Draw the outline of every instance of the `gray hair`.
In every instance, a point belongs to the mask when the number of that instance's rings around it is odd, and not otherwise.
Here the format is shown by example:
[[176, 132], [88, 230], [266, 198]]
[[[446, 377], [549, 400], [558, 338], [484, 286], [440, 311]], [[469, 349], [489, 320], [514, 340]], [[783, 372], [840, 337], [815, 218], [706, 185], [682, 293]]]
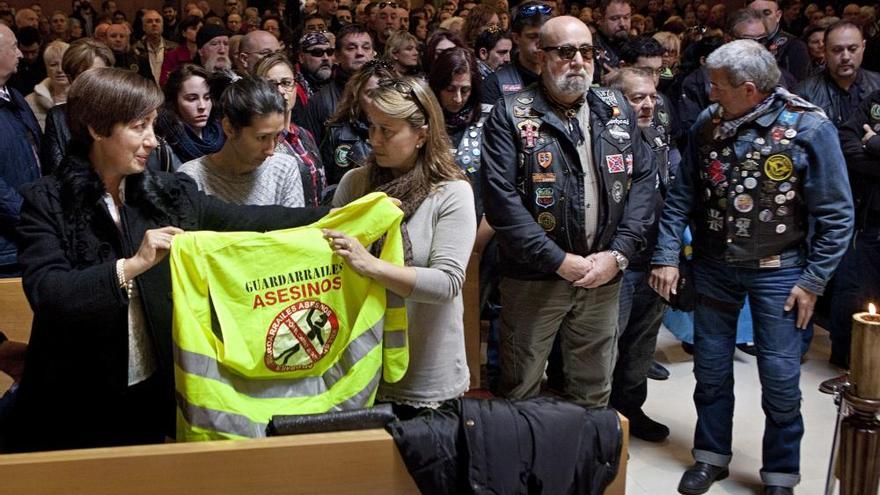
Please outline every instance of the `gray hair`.
[[706, 60], [706, 67], [710, 70], [725, 70], [730, 84], [737, 86], [747, 82], [752, 82], [760, 92], [770, 92], [779, 82], [781, 73], [773, 56], [764, 46], [752, 40], [736, 40], [723, 45], [711, 53]]

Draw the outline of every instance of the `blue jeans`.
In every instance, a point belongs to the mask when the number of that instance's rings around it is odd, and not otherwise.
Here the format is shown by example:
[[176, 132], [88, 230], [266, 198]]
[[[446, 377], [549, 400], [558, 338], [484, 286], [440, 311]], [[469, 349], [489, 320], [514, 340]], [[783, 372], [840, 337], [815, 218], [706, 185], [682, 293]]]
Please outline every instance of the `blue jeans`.
[[630, 415], [639, 411], [645, 403], [647, 395], [647, 373], [653, 361], [658, 332], [666, 305], [656, 292], [648, 284], [648, 272], [636, 270], [627, 270], [621, 279], [618, 348], [618, 356], [613, 375], [610, 405], [625, 415]]
[[[663, 323], [670, 331], [673, 335], [681, 341], [689, 344], [693, 344], [693, 335], [694, 329], [693, 312], [685, 312], [667, 308], [666, 312], [663, 319]], [[736, 344], [753, 343], [753, 336], [752, 320], [749, 302], [747, 298], [738, 318], [736, 338]]]
[[731, 449], [734, 403], [734, 375], [733, 366], [738, 310], [731, 310], [730, 306], [741, 305], [748, 294], [750, 300], [759, 375], [762, 388], [762, 408], [765, 414], [762, 479], [766, 485], [793, 486], [799, 481], [800, 444], [804, 429], [800, 408], [801, 395], [799, 387], [802, 334], [796, 325], [797, 308], [786, 313], [783, 308], [790, 291], [802, 274], [802, 267], [767, 269], [738, 268], [701, 258], [694, 265], [694, 275], [697, 292], [705, 298], [698, 303], [695, 312], [694, 356], [696, 384], [694, 398], [698, 417], [694, 442], [694, 460], [721, 466], [728, 465], [732, 453]]

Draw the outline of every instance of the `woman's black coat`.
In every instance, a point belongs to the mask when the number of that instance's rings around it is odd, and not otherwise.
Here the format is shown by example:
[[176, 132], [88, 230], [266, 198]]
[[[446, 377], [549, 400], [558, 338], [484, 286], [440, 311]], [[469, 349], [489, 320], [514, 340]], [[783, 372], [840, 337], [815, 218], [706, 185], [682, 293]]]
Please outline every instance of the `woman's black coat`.
[[[125, 178], [126, 203], [119, 209], [123, 227], [121, 234], [102, 199], [105, 192], [102, 183], [87, 161], [71, 154], [56, 176], [46, 177], [25, 188], [19, 229], [24, 291], [35, 313], [27, 360], [11, 427], [7, 429], [7, 449], [28, 450], [95, 446], [126, 442], [109, 430], [139, 427], [135, 424], [128, 424], [116, 407], [128, 388], [128, 297], [118, 286], [115, 268], [117, 259], [134, 256], [147, 230], [173, 224], [185, 230], [264, 231], [310, 224], [328, 212], [327, 208], [305, 209], [230, 205], [199, 192], [194, 182], [184, 175], [149, 171]], [[167, 259], [134, 279], [142, 297], [150, 339], [158, 361], [158, 371], [166, 401], [160, 408], [164, 423], [170, 427], [174, 421], [171, 333], [172, 301], [169, 263]]]

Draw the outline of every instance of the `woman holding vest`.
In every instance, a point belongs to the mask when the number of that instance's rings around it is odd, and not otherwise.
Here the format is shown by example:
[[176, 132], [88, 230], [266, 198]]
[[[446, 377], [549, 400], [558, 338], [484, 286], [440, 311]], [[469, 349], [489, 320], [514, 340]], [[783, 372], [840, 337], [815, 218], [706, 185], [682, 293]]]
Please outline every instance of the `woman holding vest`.
[[234, 206], [202, 194], [187, 176], [146, 170], [147, 158], [157, 145], [152, 127], [164, 97], [157, 86], [131, 71], [110, 68], [89, 70], [78, 77], [70, 89], [67, 106], [71, 135], [69, 152], [58, 171], [25, 187], [18, 231], [24, 289], [35, 315], [25, 370], [10, 420], [5, 426], [5, 448], [21, 451], [124, 445], [161, 442], [174, 427], [171, 333], [171, 282], [167, 256], [173, 237], [185, 230], [262, 231], [310, 224], [325, 214], [328, 209], [295, 209], [273, 206]]
[[365, 166], [351, 171], [344, 176], [334, 196], [333, 206], [341, 206], [370, 192], [381, 191], [400, 200], [404, 216], [407, 266], [392, 265], [376, 258], [354, 238], [340, 232], [324, 231], [332, 249], [360, 274], [372, 278], [406, 299], [410, 363], [406, 375], [398, 383], [381, 383], [376, 400], [392, 402], [399, 417], [410, 417], [422, 409], [439, 407], [444, 401], [461, 396], [469, 387], [469, 377], [464, 344], [462, 288], [476, 230], [473, 196], [470, 186], [450, 153], [451, 144], [445, 131], [442, 110], [429, 88], [415, 78], [381, 80], [378, 88], [368, 91], [369, 101], [365, 109], [370, 124], [369, 135], [373, 150]]

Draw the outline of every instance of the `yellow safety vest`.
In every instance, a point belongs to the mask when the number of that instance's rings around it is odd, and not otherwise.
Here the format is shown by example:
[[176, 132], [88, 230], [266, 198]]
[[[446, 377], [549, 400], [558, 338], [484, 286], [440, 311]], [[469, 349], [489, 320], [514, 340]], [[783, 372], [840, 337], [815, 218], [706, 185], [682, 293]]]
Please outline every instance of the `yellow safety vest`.
[[170, 257], [173, 292], [173, 329], [178, 441], [262, 437], [272, 415], [317, 413], [372, 406], [380, 379], [391, 382], [401, 379], [408, 366], [405, 301], [369, 278], [360, 276], [332, 251], [322, 235], [322, 227], [342, 231], [368, 246], [384, 236], [380, 258], [402, 266], [401, 210], [384, 193], [369, 194], [309, 226], [266, 233], [238, 232], [234, 233], [196, 232], [175, 236]]

